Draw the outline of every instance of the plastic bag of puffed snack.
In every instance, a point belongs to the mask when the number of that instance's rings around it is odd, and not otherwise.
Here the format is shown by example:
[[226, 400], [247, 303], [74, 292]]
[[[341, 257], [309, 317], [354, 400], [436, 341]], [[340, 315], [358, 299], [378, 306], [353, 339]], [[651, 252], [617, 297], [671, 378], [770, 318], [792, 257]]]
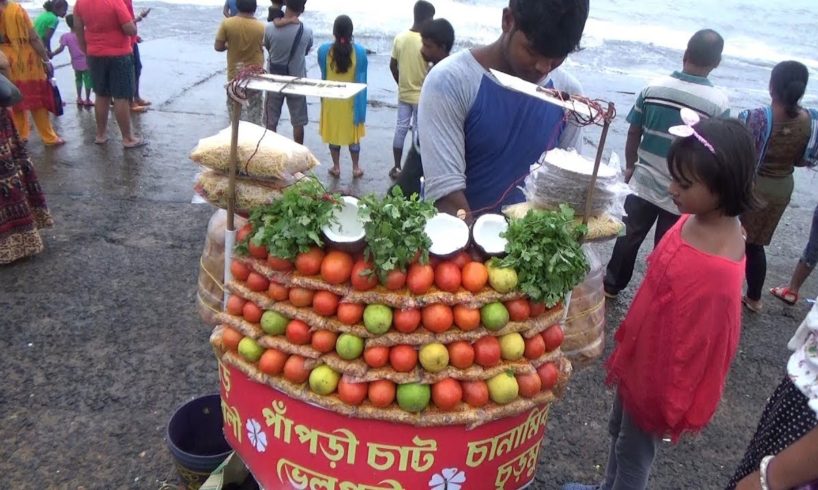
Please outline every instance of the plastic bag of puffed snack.
[[[592, 180], [594, 163], [573, 150], [554, 149], [542, 155], [538, 163], [526, 179], [524, 191], [528, 201], [538, 208], [557, 208], [562, 204], [567, 204], [574, 209], [578, 216], [584, 216], [586, 211], [586, 200]], [[598, 216], [604, 214], [619, 216], [624, 215], [624, 199], [630, 192], [629, 186], [624, 182], [620, 171], [617, 167], [618, 157], [613, 153], [610, 164], [601, 164], [595, 182], [590, 216]]]
[[[209, 222], [203, 250], [200, 261], [197, 297], [197, 307], [200, 317], [207, 325], [214, 326], [220, 322], [214, 316], [222, 311], [224, 292], [223, 284], [224, 272], [225, 231], [227, 220], [227, 213], [220, 208], [211, 217]], [[245, 225], [246, 219], [236, 215], [234, 224], [237, 230]]]
[[583, 282], [576, 286], [572, 292], [564, 326], [564, 332], [565, 336], [561, 348], [563, 352], [572, 362], [581, 366], [601, 356], [604, 346], [606, 320], [605, 311], [605, 299], [603, 287], [604, 265], [599, 255], [592, 246], [585, 244], [583, 248], [589, 264], [590, 270]]
[[[306, 172], [317, 166], [319, 162], [309, 149], [287, 138], [265, 128], [242, 120], [239, 125], [238, 148], [238, 175], [261, 179], [285, 179], [300, 172]], [[226, 174], [229, 170], [231, 134], [231, 128], [227, 127], [216, 135], [201, 139], [189, 156], [192, 160], [206, 167]]]
[[[236, 182], [236, 208], [237, 212], [244, 214], [258, 207], [269, 204], [281, 197], [281, 190], [294, 183], [296, 179], [262, 181], [243, 178], [238, 178]], [[228, 208], [229, 186], [229, 177], [219, 172], [208, 170], [199, 174], [194, 185], [194, 189], [200, 196], [213, 205], [224, 209]]]

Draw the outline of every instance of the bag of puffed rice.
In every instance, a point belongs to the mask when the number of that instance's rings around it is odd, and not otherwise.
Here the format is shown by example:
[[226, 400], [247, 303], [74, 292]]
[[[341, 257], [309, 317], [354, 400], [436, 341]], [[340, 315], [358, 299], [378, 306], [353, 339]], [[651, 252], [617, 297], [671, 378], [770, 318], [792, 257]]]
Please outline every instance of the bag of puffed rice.
[[[238, 173], [242, 176], [263, 179], [285, 179], [299, 172], [308, 172], [320, 163], [309, 149], [287, 138], [265, 128], [242, 120], [239, 127], [238, 150]], [[229, 171], [231, 131], [230, 126], [215, 135], [201, 139], [190, 155], [193, 161], [211, 169], [225, 173]]]
[[[246, 213], [258, 207], [272, 203], [281, 198], [281, 190], [292, 184], [296, 180], [286, 181], [262, 181], [243, 178], [237, 178], [235, 191], [236, 195], [236, 210], [241, 213]], [[194, 188], [197, 193], [208, 202], [220, 208], [227, 209], [229, 193], [229, 178], [224, 174], [210, 170], [198, 174]]]

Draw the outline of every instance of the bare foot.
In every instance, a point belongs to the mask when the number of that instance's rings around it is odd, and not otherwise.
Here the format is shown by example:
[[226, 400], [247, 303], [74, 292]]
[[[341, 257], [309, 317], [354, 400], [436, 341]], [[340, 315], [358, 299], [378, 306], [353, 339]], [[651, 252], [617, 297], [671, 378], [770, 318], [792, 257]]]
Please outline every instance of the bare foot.
[[355, 169], [353, 169], [353, 178], [356, 179], [357, 179], [363, 176], [364, 174], [364, 172], [359, 168]]
[[340, 168], [336, 167], [333, 167], [328, 170], [328, 173], [335, 178], [339, 178], [340, 176]]

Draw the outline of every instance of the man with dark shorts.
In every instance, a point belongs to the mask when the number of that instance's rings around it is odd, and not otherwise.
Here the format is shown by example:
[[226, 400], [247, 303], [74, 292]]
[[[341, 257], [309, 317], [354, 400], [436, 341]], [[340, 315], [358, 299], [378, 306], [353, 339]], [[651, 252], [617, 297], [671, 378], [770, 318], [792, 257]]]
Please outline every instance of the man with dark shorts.
[[143, 146], [147, 143], [133, 134], [130, 119], [130, 100], [134, 92], [134, 70], [131, 41], [131, 36], [135, 36], [137, 32], [133, 17], [122, 0], [78, 0], [74, 8], [75, 29], [81, 49], [85, 52], [96, 94], [95, 109], [97, 128], [95, 144], [103, 144], [107, 142], [107, 124], [111, 101], [114, 100], [114, 114], [122, 135], [123, 146], [127, 149]]
[[[298, 21], [304, 10], [306, 0], [285, 0], [286, 9], [283, 19], [290, 21], [287, 25], [277, 25], [272, 21], [265, 27], [264, 44], [269, 53], [267, 70], [273, 74], [306, 77], [306, 56], [311, 50], [313, 43], [313, 34], [311, 29]], [[307, 102], [304, 96], [274, 93], [266, 93], [265, 111], [266, 127], [273, 131], [277, 131], [279, 121], [284, 100], [286, 99], [293, 131], [293, 140], [300, 144], [304, 143], [304, 128], [308, 122]]]

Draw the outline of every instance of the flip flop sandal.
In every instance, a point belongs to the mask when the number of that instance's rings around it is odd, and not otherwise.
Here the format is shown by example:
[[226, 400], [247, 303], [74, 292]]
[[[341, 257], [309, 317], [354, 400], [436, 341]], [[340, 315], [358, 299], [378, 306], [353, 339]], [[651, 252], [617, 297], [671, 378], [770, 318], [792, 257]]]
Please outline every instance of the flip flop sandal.
[[142, 139], [136, 143], [132, 145], [123, 145], [124, 149], [128, 150], [131, 149], [139, 148], [148, 145], [148, 141], [144, 139]]
[[364, 172], [363, 171], [359, 169], [360, 170], [353, 171], [353, 178], [356, 179], [361, 178], [364, 174]]
[[788, 289], [790, 288], [783, 286], [778, 287], [774, 287], [769, 290], [770, 294], [787, 304], [791, 306], [795, 305], [798, 302], [799, 298], [798, 294], [797, 294]]
[[397, 179], [401, 171], [402, 170], [396, 167], [393, 167], [390, 171], [389, 173], [389, 177], [394, 180], [395, 179]]
[[745, 296], [746, 297], [742, 297], [742, 303], [747, 309], [753, 313], [758, 314], [762, 313], [762, 308], [753, 304], [750, 299]]
[[340, 170], [334, 168], [330, 168], [328, 171], [329, 174], [335, 178], [339, 178], [340, 176]]

